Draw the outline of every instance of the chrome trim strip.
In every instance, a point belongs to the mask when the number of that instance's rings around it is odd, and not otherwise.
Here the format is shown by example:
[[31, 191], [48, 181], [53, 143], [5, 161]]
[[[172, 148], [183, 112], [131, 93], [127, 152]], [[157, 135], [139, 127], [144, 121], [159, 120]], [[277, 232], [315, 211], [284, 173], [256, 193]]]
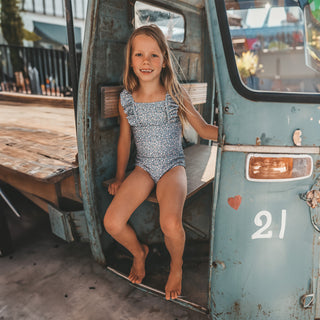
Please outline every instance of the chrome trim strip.
[[254, 153], [275, 153], [296, 154], [320, 154], [320, 147], [297, 147], [275, 146], [263, 146], [243, 145], [224, 145], [223, 148], [223, 152], [233, 152]]
[[[208, 314], [209, 310], [206, 308], [196, 303], [183, 299], [179, 296], [178, 298], [173, 300], [169, 300], [170, 302], [174, 302], [181, 305], [185, 307], [187, 307], [193, 310], [204, 314]], [[149, 286], [142, 284], [135, 284], [131, 283], [131, 285], [150, 293], [158, 296], [165, 297], [165, 292], [163, 292], [159, 290]], [[129, 281], [130, 281], [127, 276], [113, 268], [107, 265], [106, 269], [112, 272], [118, 276]]]

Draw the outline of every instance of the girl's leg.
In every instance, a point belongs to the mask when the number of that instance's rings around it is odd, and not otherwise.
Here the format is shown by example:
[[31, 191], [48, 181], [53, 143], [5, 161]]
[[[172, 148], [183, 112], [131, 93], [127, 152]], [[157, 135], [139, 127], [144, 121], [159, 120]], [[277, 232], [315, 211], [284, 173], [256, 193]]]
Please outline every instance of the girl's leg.
[[160, 225], [164, 235], [165, 243], [171, 258], [169, 277], [165, 289], [166, 299], [176, 299], [181, 293], [182, 272], [183, 256], [185, 240], [185, 234], [182, 223], [182, 214], [187, 191], [187, 181], [185, 168], [181, 166], [177, 166], [167, 172], [159, 181], [157, 185], [157, 194], [160, 210]]
[[148, 173], [139, 167], [136, 167], [130, 175], [125, 180], [121, 185], [113, 200], [107, 210], [104, 219], [104, 225], [107, 232], [122, 245], [130, 251], [133, 256], [133, 263], [128, 279], [134, 283], [141, 283], [145, 275], [145, 260], [149, 250], [147, 246], [140, 243], [134, 231], [127, 223], [130, 217], [134, 211], [149, 195], [154, 186], [154, 182]]

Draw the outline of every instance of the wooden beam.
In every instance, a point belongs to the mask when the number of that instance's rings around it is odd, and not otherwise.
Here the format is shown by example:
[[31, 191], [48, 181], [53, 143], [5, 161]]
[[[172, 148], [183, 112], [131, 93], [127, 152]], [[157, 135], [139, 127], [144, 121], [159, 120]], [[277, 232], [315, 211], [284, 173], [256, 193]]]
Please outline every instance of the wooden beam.
[[24, 191], [20, 192], [27, 198], [30, 200], [43, 210], [48, 213], [49, 213], [48, 203], [44, 200], [36, 196], [29, 193], [23, 192]]
[[[118, 107], [119, 97], [121, 92], [123, 88], [122, 86], [102, 86], [101, 89], [101, 118], [110, 118], [119, 116]], [[206, 103], [207, 95], [207, 83], [187, 83], [182, 85], [188, 93], [190, 97], [193, 105]]]
[[34, 106], [39, 106], [48, 107], [48, 106], [60, 108], [68, 108], [73, 109], [73, 98], [67, 97], [61, 97], [45, 96], [29, 94], [18, 93], [8, 92], [0, 92], [0, 101], [4, 101], [7, 103], [14, 103], [14, 105], [23, 105], [27, 107], [31, 105]]
[[47, 183], [32, 179], [28, 176], [17, 171], [11, 170], [5, 167], [0, 166], [0, 180], [21, 191], [29, 193], [37, 196], [46, 200], [50, 202], [56, 206], [59, 206], [59, 198], [57, 194], [56, 185]]

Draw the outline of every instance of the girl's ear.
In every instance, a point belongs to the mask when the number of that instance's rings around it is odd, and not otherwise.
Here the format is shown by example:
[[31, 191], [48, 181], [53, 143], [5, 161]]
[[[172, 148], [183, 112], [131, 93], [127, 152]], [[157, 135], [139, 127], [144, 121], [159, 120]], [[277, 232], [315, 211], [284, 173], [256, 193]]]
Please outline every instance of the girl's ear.
[[163, 61], [164, 59], [162, 68], [165, 68], [167, 65], [168, 60], [167, 55], [167, 53], [165, 53], [163, 57]]

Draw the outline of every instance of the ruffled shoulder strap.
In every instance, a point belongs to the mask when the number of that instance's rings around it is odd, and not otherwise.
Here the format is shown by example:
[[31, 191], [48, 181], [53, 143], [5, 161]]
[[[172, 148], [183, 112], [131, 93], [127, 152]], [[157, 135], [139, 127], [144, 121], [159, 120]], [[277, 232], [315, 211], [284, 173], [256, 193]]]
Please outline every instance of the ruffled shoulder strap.
[[168, 117], [168, 120], [171, 122], [181, 121], [179, 119], [178, 113], [179, 107], [178, 105], [168, 93], [166, 95], [166, 105]]
[[129, 92], [125, 89], [124, 88], [120, 94], [120, 102], [122, 106], [124, 111], [127, 116], [128, 121], [131, 126], [135, 126], [137, 124], [137, 120], [136, 118], [134, 101], [132, 96], [130, 92]]

